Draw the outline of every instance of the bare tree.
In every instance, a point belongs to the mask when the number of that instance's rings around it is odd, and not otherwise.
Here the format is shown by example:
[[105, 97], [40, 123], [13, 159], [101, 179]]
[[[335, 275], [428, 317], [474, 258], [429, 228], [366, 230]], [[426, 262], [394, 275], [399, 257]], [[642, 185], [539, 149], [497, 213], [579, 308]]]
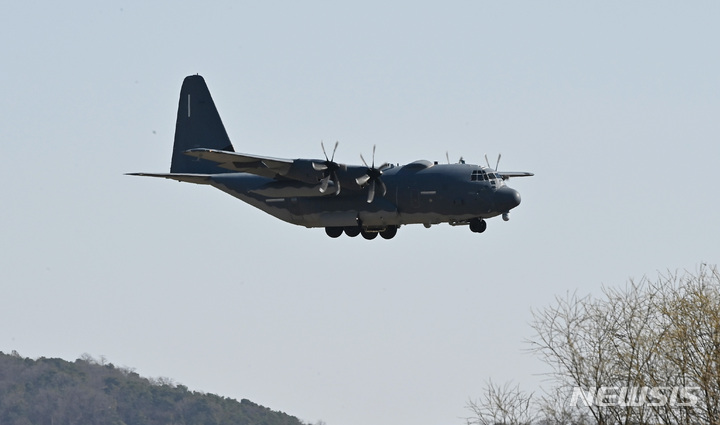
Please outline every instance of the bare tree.
[[572, 392], [566, 387], [555, 387], [550, 391], [546, 391], [536, 403], [538, 413], [539, 423], [549, 425], [586, 425], [591, 423], [588, 413], [580, 410], [571, 404]]
[[[612, 363], [613, 358], [610, 352], [611, 342], [615, 335], [614, 331], [615, 325], [601, 305], [595, 305], [590, 297], [579, 297], [575, 294], [569, 294], [564, 298], [556, 298], [556, 304], [541, 311], [533, 313], [534, 319], [531, 325], [537, 333], [536, 338], [530, 341], [532, 350], [554, 369], [551, 374], [555, 385], [559, 387], [584, 388], [594, 391], [612, 381], [613, 372]], [[591, 415], [599, 425], [609, 423], [607, 411], [591, 404], [588, 408]]]
[[[621, 389], [611, 395], [613, 403], [586, 403], [584, 413], [597, 424], [643, 424], [650, 423], [687, 424], [706, 423], [715, 425], [720, 424], [720, 275], [715, 267], [702, 266], [696, 273], [686, 272], [681, 275], [669, 273], [655, 281], [644, 278], [637, 282], [632, 279], [624, 289], [604, 289], [600, 298], [579, 297], [574, 294], [556, 300], [554, 305], [533, 313], [532, 327], [537, 334], [530, 341], [531, 349], [553, 368], [549, 377], [556, 390], [540, 404], [540, 411], [548, 422], [561, 424], [578, 422], [558, 397], [569, 388], [580, 388], [601, 398], [603, 388]], [[667, 389], [673, 393], [654, 397], [654, 402], [648, 402], [647, 390], [651, 387]]]
[[702, 266], [697, 274], [687, 274], [680, 276], [671, 273], [665, 278], [671, 290], [659, 307], [666, 321], [668, 330], [663, 340], [662, 355], [665, 362], [675, 371], [674, 375], [682, 385], [695, 387], [699, 389], [697, 405], [690, 409], [683, 409], [679, 412], [665, 412], [666, 416], [672, 415], [678, 423], [698, 423], [720, 424], [720, 275], [715, 267]]
[[474, 401], [470, 399], [465, 407], [473, 413], [472, 417], [465, 418], [467, 425], [530, 425], [534, 419], [531, 403], [532, 397], [532, 393], [528, 394], [521, 390], [518, 385], [513, 387], [509, 382], [501, 386], [495, 385], [492, 381], [488, 381], [485, 387], [483, 396], [479, 399]]

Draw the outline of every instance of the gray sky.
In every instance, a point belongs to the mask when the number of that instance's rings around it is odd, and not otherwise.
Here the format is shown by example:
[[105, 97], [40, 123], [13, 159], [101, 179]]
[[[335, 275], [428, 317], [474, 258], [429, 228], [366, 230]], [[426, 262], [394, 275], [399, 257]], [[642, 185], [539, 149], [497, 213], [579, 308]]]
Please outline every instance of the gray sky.
[[[351, 6], [328, 2], [76, 2], [5, 3], [0, 18], [2, 65], [0, 69], [0, 138], [2, 146], [0, 229], [0, 351], [73, 360], [86, 352], [135, 369], [144, 376], [168, 376], [192, 389], [251, 400], [313, 422], [323, 418], [329, 425], [403, 424], [438, 425], [462, 423], [466, 399], [480, 396], [484, 380], [513, 381], [532, 391], [548, 368], [526, 352], [532, 312], [569, 291], [597, 294], [602, 285], [623, 286], [628, 278], [718, 262], [717, 169], [720, 156], [720, 2], [676, 2], [365, 2]], [[337, 160], [356, 164], [377, 145], [377, 162], [406, 163], [417, 159], [444, 160], [445, 152], [478, 164], [503, 153], [500, 169], [536, 172], [536, 177], [509, 181], [524, 199], [507, 223], [492, 218], [484, 235], [473, 234], [466, 228], [405, 226], [392, 241], [326, 237], [323, 230], [292, 227], [211, 188], [122, 175], [126, 172], [168, 171], [181, 79], [196, 72], [204, 76], [237, 151], [279, 157], [321, 157], [320, 142], [340, 141]]]

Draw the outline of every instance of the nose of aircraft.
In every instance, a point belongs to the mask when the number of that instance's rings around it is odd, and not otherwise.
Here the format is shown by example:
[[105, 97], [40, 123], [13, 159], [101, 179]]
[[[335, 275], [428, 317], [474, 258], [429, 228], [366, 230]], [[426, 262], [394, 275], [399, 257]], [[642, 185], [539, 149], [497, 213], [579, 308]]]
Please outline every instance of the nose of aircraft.
[[502, 212], [506, 212], [520, 204], [521, 200], [519, 192], [506, 186], [500, 188], [496, 191], [494, 195], [494, 199], [496, 210]]

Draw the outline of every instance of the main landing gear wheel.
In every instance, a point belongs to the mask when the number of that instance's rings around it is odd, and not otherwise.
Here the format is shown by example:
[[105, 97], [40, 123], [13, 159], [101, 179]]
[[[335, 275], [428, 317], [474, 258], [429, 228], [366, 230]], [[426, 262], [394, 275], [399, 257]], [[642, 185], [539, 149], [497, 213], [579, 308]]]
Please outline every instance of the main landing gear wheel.
[[325, 230], [326, 234], [332, 238], [336, 238], [340, 236], [343, 232], [343, 227], [326, 227]]
[[469, 222], [471, 232], [480, 233], [481, 233], [485, 231], [487, 227], [487, 224], [485, 220], [477, 218], [470, 220], [470, 224]]
[[364, 230], [362, 230], [361, 233], [364, 239], [371, 240], [376, 238], [378, 234], [378, 232], [372, 232]]
[[355, 237], [359, 235], [361, 231], [361, 230], [359, 226], [349, 226], [344, 228], [344, 231], [347, 236], [351, 237]]
[[380, 233], [381, 237], [385, 239], [392, 239], [397, 233], [398, 226], [387, 226], [385, 230], [381, 232]]

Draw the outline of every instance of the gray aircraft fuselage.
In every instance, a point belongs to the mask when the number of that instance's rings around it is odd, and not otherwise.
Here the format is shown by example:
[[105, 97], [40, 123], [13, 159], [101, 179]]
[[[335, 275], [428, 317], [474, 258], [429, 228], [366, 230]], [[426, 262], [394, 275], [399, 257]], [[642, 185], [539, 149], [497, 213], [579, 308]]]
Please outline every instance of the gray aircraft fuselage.
[[346, 189], [348, 185], [341, 185], [342, 189], [340, 195], [334, 196], [334, 184], [323, 195], [313, 186], [299, 185], [292, 181], [285, 182], [245, 173], [232, 173], [213, 175], [208, 183], [286, 222], [307, 227], [342, 227], [359, 225], [380, 228], [390, 225], [421, 224], [428, 226], [441, 223], [462, 224], [474, 218], [491, 218], [508, 212], [520, 203], [520, 196], [518, 192], [508, 187], [501, 178], [471, 181], [472, 172], [477, 170], [493, 176], [495, 170], [468, 164], [437, 164], [419, 161], [403, 166], [391, 166], [383, 171], [382, 178], [387, 188], [385, 196], [376, 195], [372, 203], [367, 203], [367, 194], [363, 191]]

